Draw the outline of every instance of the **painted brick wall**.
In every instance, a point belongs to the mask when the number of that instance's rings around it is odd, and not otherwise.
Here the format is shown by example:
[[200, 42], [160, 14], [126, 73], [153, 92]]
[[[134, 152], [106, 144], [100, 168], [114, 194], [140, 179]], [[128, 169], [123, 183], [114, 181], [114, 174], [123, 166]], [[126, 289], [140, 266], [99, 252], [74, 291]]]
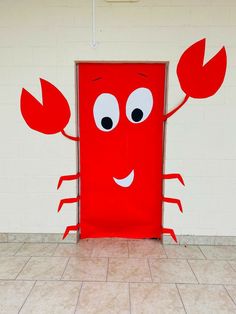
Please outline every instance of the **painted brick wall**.
[[92, 48], [92, 2], [88, 0], [0, 0], [0, 139], [1, 143], [0, 166], [0, 232], [39, 232], [52, 233], [63, 232], [66, 225], [76, 223], [76, 206], [66, 205], [61, 212], [57, 214], [57, 204], [61, 198], [76, 196], [76, 187], [74, 182], [64, 183], [60, 191], [55, 191], [59, 175], [74, 173], [76, 169], [76, 145], [59, 135], [47, 136], [31, 131], [22, 120], [19, 109], [19, 98], [22, 86], [41, 99], [38, 77], [43, 77], [57, 86], [69, 100], [73, 114], [67, 129], [68, 133], [75, 134], [74, 110], [75, 106], [74, 60], [147, 60], [170, 61], [168, 89], [168, 106], [169, 110], [178, 104], [183, 98], [175, 72], [177, 61], [182, 52], [191, 44], [204, 37], [208, 39], [206, 58], [211, 57], [225, 43], [228, 55], [228, 71], [223, 87], [214, 97], [203, 100], [192, 100], [179, 112], [168, 121], [166, 143], [166, 172], [179, 172], [183, 174], [186, 184], [185, 189], [176, 182], [166, 182], [164, 195], [183, 199], [184, 215], [180, 214], [174, 205], [165, 205], [165, 227], [174, 227], [177, 234], [211, 235], [236, 235], [236, 217], [235, 202], [236, 180], [236, 144], [235, 140], [236, 124], [236, 2], [232, 0], [143, 0], [133, 3], [118, 3], [114, 4], [101, 0], [96, 0], [96, 26], [97, 46]]

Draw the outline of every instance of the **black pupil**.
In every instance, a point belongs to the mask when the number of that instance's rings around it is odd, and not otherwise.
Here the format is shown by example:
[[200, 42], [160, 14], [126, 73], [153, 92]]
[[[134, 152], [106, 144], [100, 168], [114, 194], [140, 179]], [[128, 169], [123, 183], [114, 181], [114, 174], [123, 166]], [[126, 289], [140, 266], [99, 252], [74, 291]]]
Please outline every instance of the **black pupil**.
[[138, 122], [142, 120], [143, 116], [143, 111], [141, 109], [137, 108], [133, 110], [131, 116], [133, 121]]
[[103, 119], [102, 117], [101, 123], [103, 128], [107, 130], [111, 129], [113, 125], [113, 122], [111, 118], [109, 117], [104, 117]]

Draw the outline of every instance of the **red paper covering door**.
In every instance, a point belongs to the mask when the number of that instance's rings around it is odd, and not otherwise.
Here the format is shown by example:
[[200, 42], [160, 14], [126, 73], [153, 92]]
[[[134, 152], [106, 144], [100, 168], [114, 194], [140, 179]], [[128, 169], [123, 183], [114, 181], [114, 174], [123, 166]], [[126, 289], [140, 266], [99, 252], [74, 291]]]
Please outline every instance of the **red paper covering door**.
[[80, 191], [80, 222], [81, 238], [94, 237], [157, 238], [161, 238], [162, 218], [162, 186], [164, 126], [163, 121], [165, 98], [166, 63], [97, 63], [81, 62], [77, 64], [79, 130], [80, 136], [80, 172], [81, 176]]

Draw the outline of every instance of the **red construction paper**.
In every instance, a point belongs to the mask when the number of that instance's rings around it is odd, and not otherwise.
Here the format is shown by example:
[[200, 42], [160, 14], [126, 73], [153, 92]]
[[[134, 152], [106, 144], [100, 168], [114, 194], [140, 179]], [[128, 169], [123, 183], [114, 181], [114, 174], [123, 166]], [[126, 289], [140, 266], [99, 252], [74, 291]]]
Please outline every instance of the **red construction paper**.
[[182, 90], [190, 97], [197, 98], [204, 98], [209, 97], [215, 94], [218, 90], [223, 82], [225, 76], [226, 70], [227, 60], [226, 51], [224, 47], [213, 57], [209, 60], [205, 61], [204, 59], [205, 51], [206, 40], [202, 39], [191, 46], [183, 53], [178, 63], [177, 69], [177, 73]]
[[[159, 63], [81, 63], [77, 67], [78, 83], [79, 125], [80, 143], [80, 171], [81, 175], [80, 190], [80, 222], [81, 238], [94, 237], [160, 238], [162, 230], [162, 176], [164, 123], [163, 125], [166, 65]], [[113, 119], [115, 127], [109, 131], [101, 129], [99, 122], [97, 127], [94, 115], [94, 105], [98, 96], [104, 93], [112, 95], [103, 98], [114, 107]], [[127, 110], [127, 101], [130, 94], [141, 87], [149, 90], [153, 98], [153, 107], [148, 117], [143, 121], [138, 123], [131, 122], [130, 107], [137, 108], [146, 105], [141, 97], [133, 98]], [[126, 187], [120, 186], [115, 182], [114, 177], [120, 179], [129, 175], [133, 170], [134, 178], [130, 186]], [[130, 112], [127, 118], [126, 111]], [[117, 103], [119, 112], [117, 114]]]
[[80, 175], [80, 173], [76, 173], [78, 174], [70, 175], [65, 175], [60, 177], [58, 182], [57, 189], [58, 189], [60, 188], [62, 183], [65, 181], [69, 181], [79, 179]]
[[40, 79], [41, 86], [42, 90], [42, 104], [33, 96], [26, 90], [22, 88], [21, 101], [21, 111], [22, 115], [29, 127], [39, 132], [47, 134], [54, 134], [62, 131], [68, 123], [71, 115], [69, 105], [66, 99], [62, 93], [53, 85], [44, 79]]

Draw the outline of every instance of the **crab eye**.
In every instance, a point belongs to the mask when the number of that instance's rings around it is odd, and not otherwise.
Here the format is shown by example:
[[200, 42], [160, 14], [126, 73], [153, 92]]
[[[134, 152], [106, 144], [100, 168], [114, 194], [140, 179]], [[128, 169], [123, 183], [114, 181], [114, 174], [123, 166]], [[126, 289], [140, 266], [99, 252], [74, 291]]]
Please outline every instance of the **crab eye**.
[[120, 114], [119, 109], [118, 101], [117, 101], [116, 97], [111, 94], [107, 93], [103, 93], [98, 96], [95, 102], [93, 110], [94, 119], [97, 127], [101, 130], [107, 132], [108, 132], [115, 128], [118, 123]]
[[153, 98], [152, 94], [150, 90], [146, 88], [138, 88], [131, 93], [128, 98], [126, 106], [126, 113], [127, 117], [131, 122], [135, 123], [139, 123], [145, 120], [149, 115], [152, 109], [153, 105]]

